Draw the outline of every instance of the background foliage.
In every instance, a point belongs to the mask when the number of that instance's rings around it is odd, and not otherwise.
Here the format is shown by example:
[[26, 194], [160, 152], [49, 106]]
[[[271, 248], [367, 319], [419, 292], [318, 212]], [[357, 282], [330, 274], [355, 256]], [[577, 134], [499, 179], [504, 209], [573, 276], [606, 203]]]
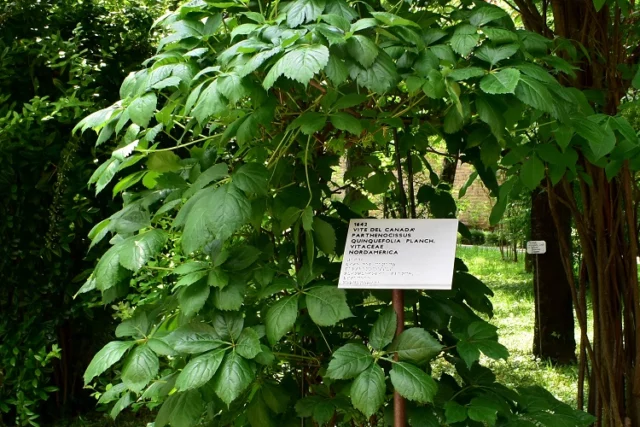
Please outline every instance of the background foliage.
[[[0, 424], [17, 425], [37, 424], [40, 413], [55, 414], [54, 404], [69, 411], [84, 396], [77, 375], [87, 364], [92, 350], [109, 332], [110, 314], [89, 310], [92, 299], [71, 300], [77, 289], [77, 279], [92, 263], [92, 258], [86, 259], [88, 244], [86, 236], [95, 218], [107, 215], [111, 210], [109, 197], [94, 198], [86, 186], [97, 151], [93, 146], [96, 138], [71, 136], [71, 130], [80, 117], [112, 103], [121, 81], [131, 69], [139, 67], [141, 59], [151, 54], [153, 38], [148, 33], [153, 21], [167, 6], [164, 2], [45, 0], [39, 2], [16, 0], [3, 3], [0, 8], [0, 161], [3, 166], [0, 172], [0, 239], [4, 243], [0, 249], [0, 343]], [[45, 412], [40, 404], [55, 392], [55, 401]]]

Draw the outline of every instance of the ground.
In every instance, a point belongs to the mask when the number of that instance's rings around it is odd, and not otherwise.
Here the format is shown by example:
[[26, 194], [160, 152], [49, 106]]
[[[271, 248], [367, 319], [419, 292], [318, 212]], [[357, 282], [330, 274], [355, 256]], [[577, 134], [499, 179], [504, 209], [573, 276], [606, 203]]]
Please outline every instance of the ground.
[[[496, 293], [492, 300], [495, 316], [489, 321], [499, 329], [500, 342], [508, 348], [510, 355], [509, 360], [496, 362], [488, 359], [482, 359], [483, 364], [492, 368], [496, 374], [498, 381], [512, 387], [537, 384], [542, 386], [554, 394], [558, 399], [575, 407], [576, 403], [578, 370], [577, 365], [565, 367], [555, 367], [534, 357], [532, 353], [532, 343], [534, 332], [534, 292], [531, 273], [525, 273], [523, 256], [518, 263], [502, 261], [500, 252], [494, 248], [477, 246], [473, 247], [459, 247], [457, 255], [462, 258], [469, 268], [470, 272], [485, 282]], [[576, 334], [576, 343], [580, 339]]]

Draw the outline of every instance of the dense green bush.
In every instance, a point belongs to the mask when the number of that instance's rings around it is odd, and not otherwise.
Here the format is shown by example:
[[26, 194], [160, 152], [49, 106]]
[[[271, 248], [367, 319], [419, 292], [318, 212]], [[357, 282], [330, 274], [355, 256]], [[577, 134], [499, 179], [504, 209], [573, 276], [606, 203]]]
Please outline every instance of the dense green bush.
[[[113, 141], [111, 153], [89, 180], [101, 192], [114, 182], [113, 193], [122, 193], [122, 209], [96, 225], [89, 234], [95, 244], [109, 239], [111, 244], [80, 291], [100, 293], [106, 302], [119, 302], [123, 319], [112, 340], [95, 355], [84, 376], [86, 384], [100, 388], [95, 378], [114, 379], [99, 399], [111, 404], [114, 419], [123, 409], [144, 404], [159, 408], [155, 426], [195, 426], [204, 419], [210, 426], [374, 426], [388, 424], [393, 415], [392, 390], [407, 399], [409, 424], [416, 426], [590, 425], [594, 419], [557, 401], [549, 392], [535, 387], [512, 390], [497, 382], [494, 374], [480, 363], [480, 355], [502, 360], [508, 354], [486, 317], [492, 315], [491, 290], [471, 274], [461, 260], [456, 260], [451, 291], [407, 291], [404, 310], [413, 327], [396, 335], [398, 321], [389, 290], [341, 290], [337, 286], [348, 222], [361, 218], [362, 211], [379, 210], [387, 217], [406, 217], [418, 204], [436, 218], [453, 218], [457, 211], [454, 199], [435, 174], [416, 193], [400, 184], [403, 174], [412, 183], [414, 170], [433, 168], [425, 158], [431, 135], [454, 135], [446, 141], [478, 169], [482, 180], [499, 199], [492, 216], [495, 221], [504, 213], [511, 190], [539, 184], [545, 169], [537, 156], [515, 160], [507, 185], [500, 190], [495, 176], [502, 145], [521, 143], [504, 131], [530, 126], [532, 118], [572, 107], [565, 102], [554, 111], [535, 95], [567, 94], [551, 75], [530, 60], [547, 55], [547, 39], [518, 31], [506, 12], [485, 2], [461, 1], [460, 7], [425, 9], [424, 3], [329, 0], [196, 2], [189, 2], [162, 21], [168, 32], [157, 55], [123, 82], [120, 102], [85, 118], [77, 127]], [[345, 179], [363, 198], [338, 201], [335, 171], [344, 152], [350, 147], [368, 147], [368, 163], [352, 170]]]
[[[89, 311], [93, 298], [72, 301], [79, 281], [94, 259], [91, 254], [86, 260], [88, 245], [86, 236], [96, 217], [102, 217], [112, 210], [109, 197], [93, 198], [85, 183], [91, 175], [98, 149], [93, 148], [96, 138], [71, 136], [72, 127], [82, 115], [101, 108], [115, 100], [120, 80], [153, 51], [149, 33], [153, 20], [163, 12], [165, 2], [130, 0], [12, 0], [0, 5], [0, 224], [0, 314], [0, 425], [36, 425], [42, 413], [53, 414], [55, 405], [64, 408], [80, 403], [79, 396], [85, 395], [76, 375], [87, 363], [92, 350], [109, 332], [110, 314]], [[40, 404], [57, 389], [56, 400], [45, 412]]]

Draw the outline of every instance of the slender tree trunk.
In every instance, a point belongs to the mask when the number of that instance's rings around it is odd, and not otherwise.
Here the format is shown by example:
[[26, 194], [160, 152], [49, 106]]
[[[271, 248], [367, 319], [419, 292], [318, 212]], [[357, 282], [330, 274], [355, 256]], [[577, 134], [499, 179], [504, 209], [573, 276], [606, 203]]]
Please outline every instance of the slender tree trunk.
[[539, 189], [532, 194], [531, 218], [531, 240], [545, 240], [547, 247], [547, 254], [533, 255], [533, 262], [535, 298], [535, 325], [534, 330], [533, 353], [536, 357], [549, 360], [559, 364], [570, 364], [576, 361], [575, 349], [576, 345], [574, 335], [575, 331], [571, 291], [565, 274], [560, 252], [558, 236], [560, 233], [569, 240], [571, 231], [571, 211], [565, 207], [558, 210], [562, 229], [556, 230], [550, 210], [547, 192]]

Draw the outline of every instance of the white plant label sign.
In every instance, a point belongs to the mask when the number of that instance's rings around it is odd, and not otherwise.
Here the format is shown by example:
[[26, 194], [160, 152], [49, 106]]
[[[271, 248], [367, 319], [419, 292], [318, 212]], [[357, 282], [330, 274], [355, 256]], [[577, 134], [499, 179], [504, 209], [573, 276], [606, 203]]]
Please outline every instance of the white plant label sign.
[[546, 252], [546, 242], [544, 241], [528, 241], [527, 244], [527, 253], [530, 254], [545, 254]]
[[346, 289], [435, 289], [444, 290], [451, 289], [455, 257], [458, 219], [351, 219], [349, 227], [339, 282], [339, 287]]

